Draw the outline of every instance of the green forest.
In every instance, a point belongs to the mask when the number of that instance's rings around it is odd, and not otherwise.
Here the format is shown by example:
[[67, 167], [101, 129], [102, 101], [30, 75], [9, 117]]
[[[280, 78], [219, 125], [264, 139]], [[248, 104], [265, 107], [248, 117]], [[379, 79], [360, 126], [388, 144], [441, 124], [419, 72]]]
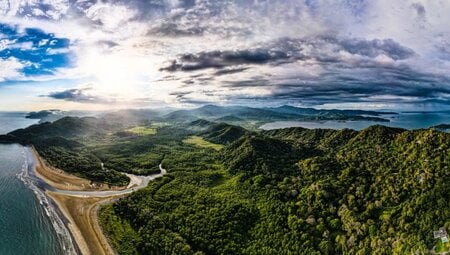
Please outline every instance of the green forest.
[[266, 131], [250, 131], [238, 126], [201, 120], [176, 125], [152, 123], [140, 124], [138, 129], [103, 119], [87, 118], [64, 118], [53, 123], [45, 123], [11, 133], [1, 140], [32, 144], [49, 163], [64, 170], [95, 181], [115, 185], [126, 185], [128, 179], [122, 172], [146, 175], [159, 172], [158, 164], [162, 163], [169, 173], [151, 183], [145, 188], [102, 208], [99, 215], [101, 224], [111, 243], [119, 254], [307, 254], [431, 254], [434, 247], [442, 245], [433, 236], [433, 231], [441, 227], [450, 228], [450, 134], [431, 129], [411, 131], [381, 126], [373, 126], [361, 131], [292, 128]]
[[450, 153], [450, 135], [433, 130], [409, 131], [375, 126], [359, 132], [348, 130], [309, 130], [297, 128], [269, 131], [244, 135], [218, 152], [212, 149], [173, 151], [176, 156], [164, 162], [169, 174], [153, 183], [147, 188], [102, 209], [101, 214], [102, 223], [114, 246], [122, 254], [412, 254], [429, 254], [438, 241], [433, 238], [433, 231], [441, 227], [450, 228], [449, 170]]

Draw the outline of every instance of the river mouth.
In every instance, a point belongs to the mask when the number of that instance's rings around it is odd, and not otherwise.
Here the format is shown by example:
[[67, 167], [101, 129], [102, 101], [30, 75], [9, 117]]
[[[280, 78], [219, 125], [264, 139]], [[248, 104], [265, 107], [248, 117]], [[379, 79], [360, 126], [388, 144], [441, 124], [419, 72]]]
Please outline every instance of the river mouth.
[[123, 189], [91, 190], [89, 189], [79, 190], [64, 186], [63, 187], [55, 186], [51, 179], [48, 179], [46, 174], [41, 175], [43, 171], [48, 171], [47, 167], [33, 147], [23, 147], [23, 157], [26, 159], [19, 177], [35, 194], [52, 223], [65, 254], [96, 254], [101, 250], [107, 253], [113, 253], [112, 248], [103, 246], [109, 241], [103, 235], [97, 221], [93, 218], [92, 206], [98, 206], [101, 200], [110, 200], [122, 196], [127, 195], [135, 191], [146, 187], [150, 181], [163, 176], [167, 171], [159, 164], [160, 173], [154, 174], [147, 176], [140, 176], [130, 175], [134, 181], [129, 184], [127, 188]]

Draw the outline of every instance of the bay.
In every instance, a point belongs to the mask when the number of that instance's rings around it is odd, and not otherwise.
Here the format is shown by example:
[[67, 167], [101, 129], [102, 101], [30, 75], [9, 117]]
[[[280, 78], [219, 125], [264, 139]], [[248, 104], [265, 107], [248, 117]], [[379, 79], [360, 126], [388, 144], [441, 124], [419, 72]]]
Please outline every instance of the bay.
[[260, 129], [268, 130], [293, 127], [301, 127], [311, 129], [317, 128], [326, 129], [344, 129], [346, 128], [356, 130], [361, 130], [374, 125], [381, 125], [406, 129], [410, 130], [428, 128], [437, 125], [450, 123], [450, 112], [406, 112], [408, 113], [403, 113], [381, 116], [390, 120], [389, 122], [361, 121], [280, 121], [268, 123], [261, 126]]
[[0, 112], [0, 134], [5, 134], [20, 128], [24, 128], [29, 126], [38, 122], [38, 120], [34, 119], [25, 119], [26, 113], [22, 112]]

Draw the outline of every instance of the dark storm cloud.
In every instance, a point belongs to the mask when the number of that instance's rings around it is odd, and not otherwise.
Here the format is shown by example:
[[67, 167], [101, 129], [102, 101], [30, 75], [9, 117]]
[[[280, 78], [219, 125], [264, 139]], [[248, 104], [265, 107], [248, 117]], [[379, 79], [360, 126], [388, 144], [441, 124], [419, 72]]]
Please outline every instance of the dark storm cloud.
[[[169, 65], [161, 69], [162, 71], [175, 72], [206, 71], [201, 73], [203, 77], [211, 77], [211, 81], [218, 76], [223, 76], [218, 92], [225, 87], [232, 91], [253, 88], [262, 88], [271, 90], [270, 95], [264, 94], [260, 96], [237, 96], [233, 93], [226, 97], [228, 101], [239, 100], [244, 98], [254, 100], [264, 98], [269, 101], [300, 101], [305, 103], [316, 104], [351, 102], [359, 102], [374, 98], [381, 98], [387, 96], [401, 98], [432, 98], [442, 95], [450, 94], [450, 90], [446, 88], [444, 84], [450, 84], [449, 80], [443, 76], [438, 76], [427, 73], [416, 71], [402, 61], [417, 56], [413, 50], [398, 43], [391, 39], [379, 40], [368, 40], [352, 38], [341, 39], [329, 36], [301, 39], [283, 38], [254, 49], [247, 49], [232, 51], [215, 51], [181, 55]], [[274, 77], [270, 74], [256, 74], [251, 77], [226, 79], [228, 74], [245, 73], [252, 67], [266, 65], [271, 67], [285, 64], [304, 64], [308, 62], [321, 67], [321, 76], [302, 75], [294, 69], [287, 76]], [[207, 86], [208, 82], [202, 82], [197, 79], [189, 79], [186, 83]], [[190, 98], [190, 94], [185, 92], [176, 96], [179, 101], [184, 101]], [[388, 62], [378, 61], [379, 56], [389, 58]], [[208, 69], [217, 70], [214, 72], [207, 72]], [[303, 69], [300, 65], [298, 70]]]
[[172, 23], [166, 23], [150, 31], [150, 34], [154, 34], [161, 35], [176, 37], [183, 36], [195, 36], [202, 35], [205, 29], [200, 27], [188, 28], [180, 28], [179, 25]]
[[426, 10], [424, 6], [420, 3], [413, 3], [411, 6], [416, 12], [419, 17], [424, 18], [426, 14]]
[[357, 69], [352, 70], [351, 76], [345, 76], [349, 74], [332, 72], [324, 74], [318, 79], [299, 77], [294, 77], [290, 80], [276, 82], [260, 80], [231, 81], [226, 85], [234, 90], [260, 85], [272, 88], [271, 96], [243, 96], [235, 98], [235, 100], [246, 99], [260, 100], [265, 98], [268, 101], [295, 101], [313, 105], [319, 105], [329, 103], [379, 102], [385, 102], [400, 103], [404, 101], [410, 103], [438, 102], [442, 104], [450, 105], [450, 101], [443, 98], [450, 98], [450, 80], [444, 76], [439, 76], [418, 72], [404, 66], [398, 67], [390, 66], [392, 67], [376, 67]]
[[62, 91], [52, 92], [47, 95], [42, 96], [47, 97], [55, 99], [68, 101], [77, 102], [81, 102], [88, 103], [86, 102], [94, 103], [98, 103], [106, 101], [102, 98], [95, 96], [89, 95], [89, 91], [93, 89], [91, 88], [82, 88], [78, 89], [70, 89]]
[[222, 69], [215, 72], [214, 75], [218, 76], [223, 75], [238, 73], [242, 72], [250, 68], [232, 68], [230, 69]]
[[352, 54], [356, 54], [373, 58], [381, 55], [385, 55], [395, 60], [401, 60], [409, 58], [413, 56], [414, 52], [413, 50], [403, 46], [391, 39], [379, 40], [369, 40], [347, 39], [339, 42], [343, 49]]
[[[313, 59], [324, 63], [343, 62], [336, 53], [342, 51], [371, 59], [381, 56], [386, 56], [394, 60], [405, 60], [415, 55], [414, 51], [408, 48], [403, 46], [391, 39], [381, 40], [347, 39], [338, 39], [334, 37], [316, 37], [318, 38], [300, 39], [296, 39], [284, 38], [271, 43], [266, 46], [253, 49], [238, 50], [232, 51], [220, 51], [202, 52], [194, 54], [189, 53], [180, 56], [169, 65], [160, 69], [162, 71], [167, 71], [171, 72], [180, 71], [195, 71], [205, 69], [221, 69], [227, 67], [246, 65], [265, 65], [263, 64], [277, 65], [295, 62], [301, 60], [308, 60]], [[245, 68], [241, 68], [232, 73], [246, 70]], [[313, 48], [313, 51], [304, 50], [306, 48]], [[333, 48], [332, 52], [326, 51], [329, 48]], [[224, 74], [228, 71], [224, 71], [217, 74]]]
[[212, 68], [219, 69], [230, 66], [234, 66], [246, 64], [255, 64], [278, 63], [289, 61], [291, 57], [286, 52], [264, 49], [253, 49], [249, 50], [203, 52], [196, 54], [186, 54], [182, 56], [177, 60], [174, 60], [169, 66], [159, 69], [162, 71], [167, 71], [171, 72], [178, 71], [192, 71]]

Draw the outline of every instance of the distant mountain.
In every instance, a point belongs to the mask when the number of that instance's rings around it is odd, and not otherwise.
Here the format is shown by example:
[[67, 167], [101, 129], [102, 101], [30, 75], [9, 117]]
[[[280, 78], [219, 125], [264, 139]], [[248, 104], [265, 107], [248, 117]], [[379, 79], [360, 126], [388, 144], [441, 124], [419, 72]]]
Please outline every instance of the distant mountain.
[[186, 110], [180, 110], [172, 112], [162, 117], [164, 119], [168, 121], [179, 122], [193, 121], [199, 118], [212, 121], [225, 122], [241, 122], [248, 121], [265, 122], [289, 120], [309, 121], [320, 120], [363, 120], [383, 122], [387, 122], [390, 120], [380, 117], [380, 116], [388, 114], [396, 114], [391, 112], [362, 111], [360, 110], [322, 110], [310, 108], [302, 108], [290, 106], [284, 106], [273, 108], [255, 108], [243, 106], [228, 106], [206, 105], [199, 108]]
[[25, 117], [25, 118], [32, 119], [37, 119], [41, 120], [39, 122], [41, 123], [46, 122], [50, 122], [55, 121], [64, 117], [65, 115], [66, 117], [66, 113], [60, 110], [54, 109], [50, 109], [52, 110], [44, 110], [36, 112], [29, 112]]
[[262, 119], [278, 119], [283, 117], [279, 113], [273, 112], [269, 110], [264, 109], [247, 107], [241, 106], [233, 106], [225, 107], [213, 105], [206, 105], [199, 108], [187, 110], [180, 110], [170, 113], [164, 117], [166, 120], [175, 121], [183, 121], [192, 120], [196, 119], [201, 118], [209, 120], [213, 120], [227, 116], [249, 120]]
[[243, 119], [232, 115], [229, 115], [215, 119], [216, 122], [240, 122], [245, 120]]
[[444, 131], [449, 130], [450, 130], [450, 124], [442, 124], [434, 126], [430, 127], [432, 128]]

